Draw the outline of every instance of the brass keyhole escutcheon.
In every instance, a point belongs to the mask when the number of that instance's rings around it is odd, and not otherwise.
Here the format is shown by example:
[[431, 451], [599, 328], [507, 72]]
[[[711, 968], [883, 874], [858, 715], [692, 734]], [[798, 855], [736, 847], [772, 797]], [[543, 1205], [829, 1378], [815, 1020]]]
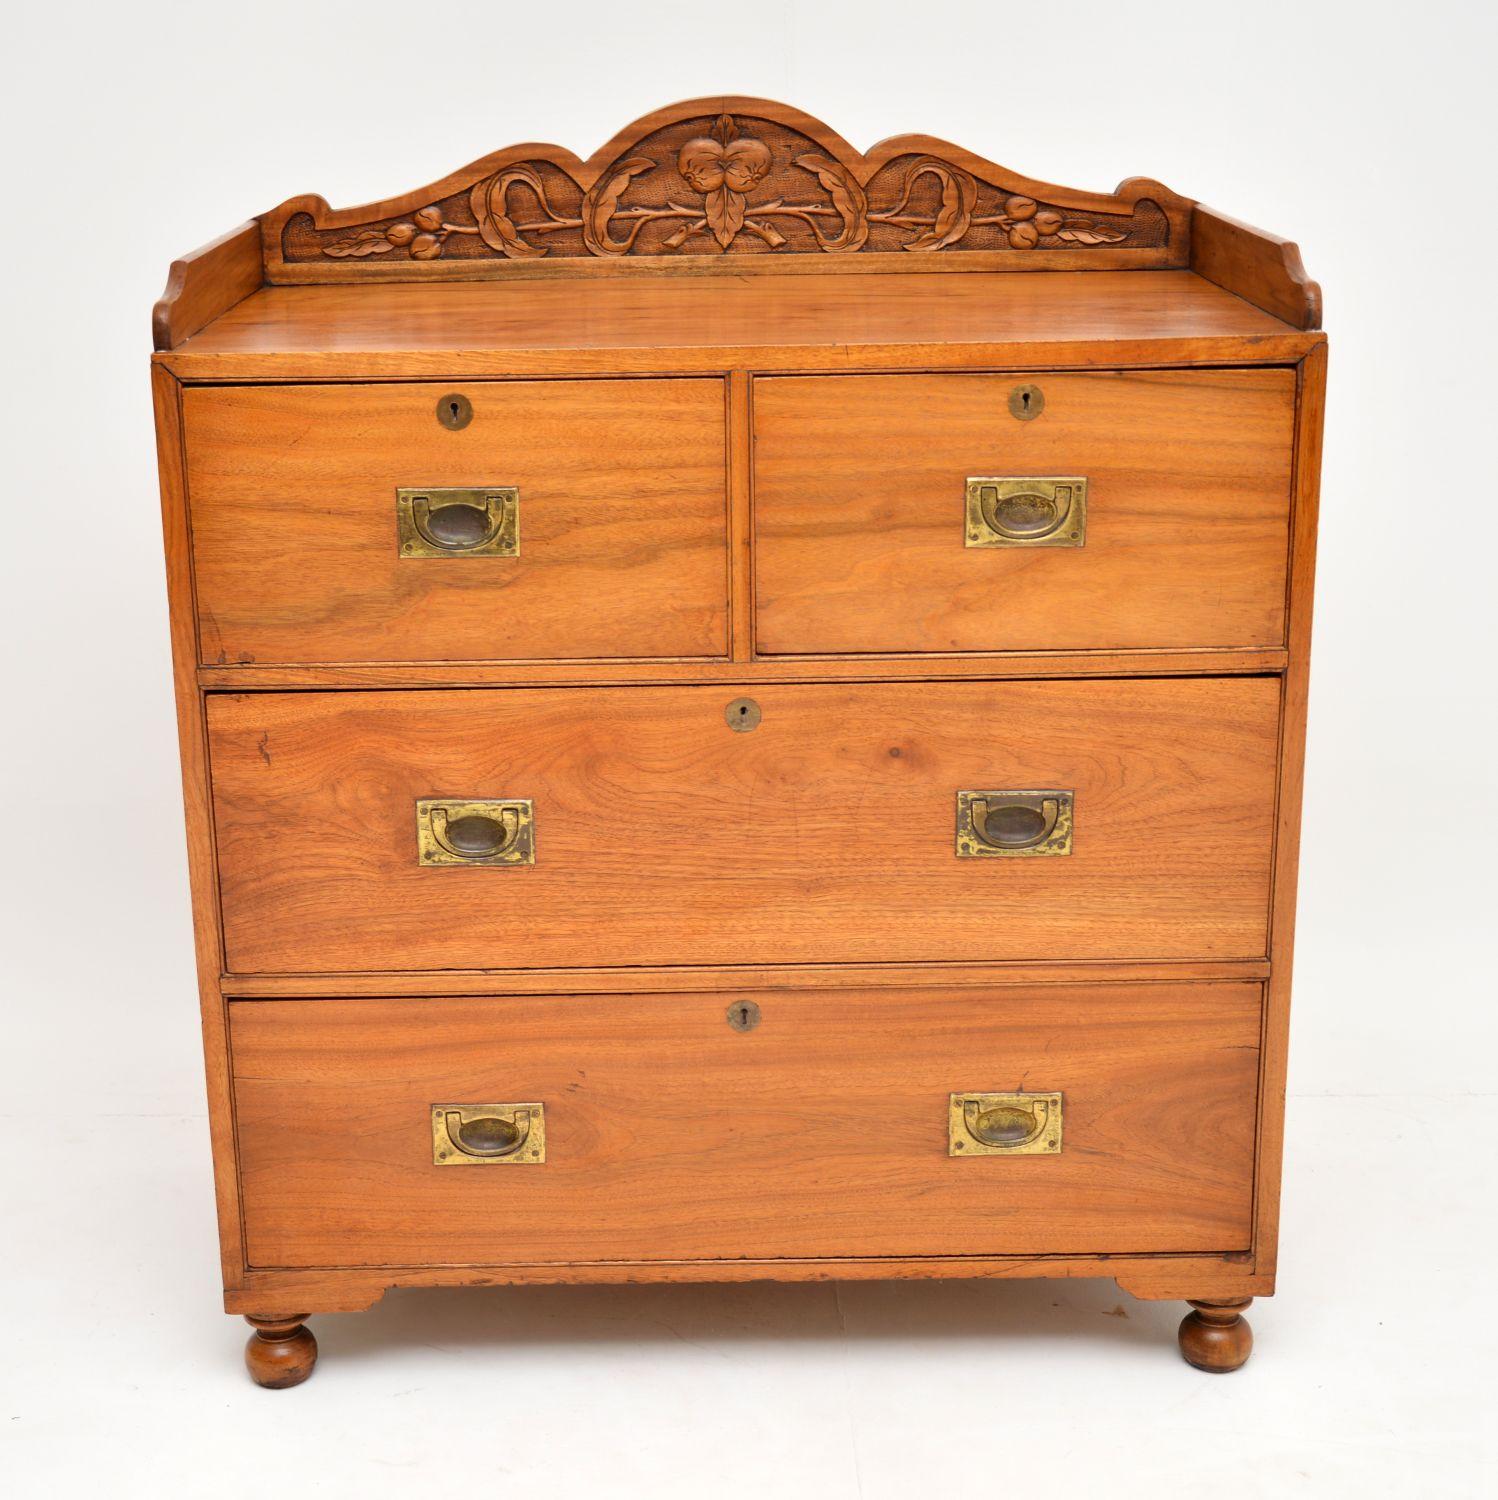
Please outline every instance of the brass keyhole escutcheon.
[[736, 698], [729, 703], [725, 710], [725, 720], [729, 728], [737, 732], [749, 732], [755, 729], [761, 721], [761, 710], [757, 702], [750, 698]]
[[1016, 387], [1009, 393], [1008, 404], [1011, 415], [1018, 420], [1025, 421], [1033, 420], [1041, 415], [1045, 406], [1045, 397], [1041, 387], [1033, 384], [1023, 384]]
[[761, 1020], [761, 1009], [754, 1001], [738, 1000], [729, 1005], [726, 1014], [729, 1025], [736, 1031], [746, 1032], [755, 1028]]
[[436, 410], [437, 419], [441, 425], [450, 430], [459, 430], [467, 426], [473, 418], [473, 408], [468, 398], [460, 393], [449, 393], [442, 396], [437, 403]]

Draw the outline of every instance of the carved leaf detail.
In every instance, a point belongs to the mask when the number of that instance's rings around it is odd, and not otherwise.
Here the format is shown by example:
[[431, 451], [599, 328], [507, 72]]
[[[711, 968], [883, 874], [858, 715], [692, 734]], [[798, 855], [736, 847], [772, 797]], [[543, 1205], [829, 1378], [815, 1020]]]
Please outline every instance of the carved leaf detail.
[[387, 238], [384, 230], [365, 230], [353, 236], [339, 240], [324, 248], [324, 254], [334, 258], [363, 257], [373, 254], [384, 254], [395, 247]]
[[844, 166], [819, 153], [806, 153], [795, 158], [795, 165], [815, 175], [831, 199], [842, 220], [842, 228], [836, 236], [827, 236], [815, 221], [810, 222], [821, 249], [831, 252], [850, 252], [860, 249], [868, 237], [867, 198], [863, 188]]
[[918, 233], [901, 247], [907, 251], [935, 251], [960, 240], [969, 230], [977, 197], [977, 183], [971, 175], [935, 157], [925, 156], [914, 160], [908, 168], [902, 186], [899, 202], [880, 218], [891, 218], [904, 212], [909, 203], [913, 188], [920, 177], [927, 175], [937, 178], [941, 186], [941, 202], [934, 223]]
[[715, 238], [725, 250], [743, 227], [745, 215], [745, 200], [743, 195], [724, 185], [713, 190], [705, 195], [706, 218]]
[[620, 256], [628, 253], [646, 220], [638, 219], [630, 226], [623, 240], [614, 240], [609, 233], [609, 226], [623, 193], [634, 178], [654, 170], [656, 163], [648, 157], [633, 157], [620, 162], [609, 177], [594, 184], [582, 202], [582, 228], [584, 243], [592, 253], [607, 256]]
[[530, 188], [549, 217], [555, 221], [558, 217], [548, 201], [544, 185], [538, 174], [528, 166], [520, 165], [479, 183], [470, 194], [470, 204], [481, 238], [491, 248], [513, 259], [530, 259], [545, 256], [546, 249], [529, 243], [520, 236], [509, 213], [508, 194], [512, 185], [520, 181]]
[[1055, 233], [1055, 238], [1067, 242], [1089, 245], [1118, 243], [1128, 238], [1126, 233], [1108, 229], [1103, 226], [1072, 222], [1068, 222]]
[[[323, 256], [351, 262], [327, 279], [351, 275], [358, 260], [387, 257], [377, 276], [422, 275], [438, 268], [420, 264], [455, 255], [477, 276], [503, 274], [493, 260], [611, 258], [684, 252], [694, 256], [775, 251], [842, 253], [935, 252], [955, 247], [980, 253], [1115, 246], [1140, 264], [1163, 262], [1181, 229], [1182, 199], [1164, 203], [1052, 191], [1062, 202], [1049, 205], [1003, 182], [1008, 173], [931, 141], [925, 150], [862, 156], [826, 142], [800, 118], [768, 106], [737, 117], [714, 104], [648, 119], [630, 146], [616, 147], [591, 185], [576, 158], [544, 148], [513, 148], [482, 176], [409, 195], [410, 211], [398, 218], [351, 223], [357, 212], [327, 216], [317, 200], [295, 200], [276, 212], [282, 264], [306, 263]], [[651, 189], [634, 190], [634, 180], [659, 169]]]

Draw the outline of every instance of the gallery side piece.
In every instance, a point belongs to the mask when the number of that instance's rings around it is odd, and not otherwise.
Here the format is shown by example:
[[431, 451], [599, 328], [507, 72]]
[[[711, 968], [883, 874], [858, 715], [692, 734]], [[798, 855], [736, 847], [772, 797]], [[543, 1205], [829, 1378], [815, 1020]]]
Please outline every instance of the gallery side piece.
[[405, 196], [349, 210], [297, 197], [175, 264], [154, 319], [153, 384], [225, 1305], [252, 1323], [246, 1363], [262, 1386], [296, 1385], [316, 1362], [310, 1315], [365, 1309], [396, 1285], [1103, 1275], [1141, 1298], [1188, 1300], [1179, 1346], [1203, 1370], [1238, 1369], [1253, 1343], [1244, 1309], [1273, 1292], [1325, 360], [1320, 296], [1293, 247], [1142, 178], [1100, 194], [1039, 183], [930, 137], [898, 137], [863, 153], [795, 109], [722, 97], [659, 110], [583, 161], [557, 146], [515, 146]]

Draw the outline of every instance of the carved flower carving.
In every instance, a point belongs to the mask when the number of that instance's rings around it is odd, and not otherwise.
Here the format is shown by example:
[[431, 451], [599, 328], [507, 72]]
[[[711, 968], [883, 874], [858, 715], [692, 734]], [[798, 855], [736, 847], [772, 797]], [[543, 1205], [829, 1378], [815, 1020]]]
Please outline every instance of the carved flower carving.
[[752, 137], [738, 137], [732, 117], [724, 114], [715, 123], [711, 136], [693, 138], [685, 143], [678, 154], [677, 168], [685, 181], [704, 196], [704, 214], [715, 239], [725, 250], [745, 225], [746, 194], [767, 176], [771, 165], [771, 154], [766, 144]]
[[[472, 186], [468, 201], [473, 223], [452, 222], [453, 203], [431, 204], [385, 227], [365, 227], [321, 247], [324, 256], [361, 258], [400, 252], [413, 261], [437, 260], [460, 236], [476, 236], [486, 249], [520, 261], [549, 253], [541, 237], [579, 231], [583, 252], [600, 257], [627, 256], [648, 227], [674, 225], [667, 234], [645, 240], [648, 254], [677, 252], [699, 236], [710, 236], [725, 253], [743, 233], [775, 251], [789, 243], [776, 224], [796, 220], [825, 253], [856, 253], [866, 247], [874, 230], [885, 237], [872, 248], [884, 250], [893, 234], [904, 251], [935, 253], [954, 247], [993, 249], [995, 239], [1015, 252], [1128, 243], [1130, 228], [1113, 214], [1085, 219], [979, 179], [971, 170], [932, 154], [909, 155], [888, 166], [899, 186], [891, 193], [885, 168], [871, 176], [836, 155], [813, 150], [780, 157], [781, 185], [794, 191], [795, 169], [815, 177], [824, 197], [749, 199], [754, 190], [771, 179], [776, 160], [767, 141], [742, 132], [733, 116], [720, 114], [707, 132], [687, 139], [675, 153], [676, 170], [697, 201], [627, 202], [636, 180], [663, 167], [670, 156], [637, 143], [636, 154], [617, 158], [585, 188], [552, 162], [514, 161]], [[572, 192], [582, 195], [574, 211], [566, 203]], [[561, 254], [579, 253], [564, 240]]]
[[747, 193], [763, 179], [771, 166], [771, 153], [762, 141], [748, 137], [732, 140], [725, 144], [708, 137], [699, 137], [688, 141], [681, 149], [678, 158], [678, 168], [683, 178], [697, 191], [706, 194], [725, 186], [734, 192]]

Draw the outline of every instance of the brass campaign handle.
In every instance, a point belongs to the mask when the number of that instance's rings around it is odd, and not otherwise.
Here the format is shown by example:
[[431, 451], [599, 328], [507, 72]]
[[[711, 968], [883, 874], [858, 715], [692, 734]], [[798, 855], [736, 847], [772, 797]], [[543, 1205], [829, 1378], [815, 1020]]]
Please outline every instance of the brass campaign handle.
[[397, 488], [397, 515], [401, 558], [466, 557], [484, 556], [511, 557], [519, 556], [519, 491], [513, 487], [500, 486], [481, 488]]
[[960, 857], [1054, 855], [1071, 853], [1073, 813], [1073, 793], [1066, 790], [1034, 790], [964, 791], [958, 793], [957, 853]]
[[1063, 1094], [1018, 1092], [995, 1094], [952, 1094], [949, 1106], [949, 1156], [1059, 1154], [1062, 1148]]
[[1035, 477], [970, 476], [966, 482], [966, 547], [1081, 547], [1085, 545], [1088, 480], [1082, 476]]
[[986, 1146], [1014, 1148], [1034, 1141], [1046, 1127], [1048, 1110], [1043, 1102], [1031, 1102], [1027, 1105], [1016, 1101], [983, 1107], [978, 1099], [964, 1100], [964, 1124], [970, 1135]]
[[544, 1104], [533, 1103], [460, 1105], [441, 1104], [430, 1107], [434, 1166], [472, 1165], [523, 1165], [544, 1163], [546, 1156]]
[[530, 1119], [529, 1111], [517, 1111], [512, 1119], [490, 1115], [464, 1120], [459, 1111], [446, 1111], [445, 1122], [449, 1139], [464, 1154], [477, 1157], [509, 1156], [519, 1150], [529, 1137]]
[[990, 847], [1009, 850], [1030, 848], [1042, 842], [1054, 832], [1060, 809], [1057, 797], [1030, 798], [1019, 796], [977, 797], [972, 804], [972, 824], [974, 833]]
[[488, 859], [498, 856], [512, 846], [519, 831], [519, 815], [514, 807], [503, 807], [492, 813], [466, 813], [454, 818], [446, 807], [436, 806], [431, 812], [431, 827], [433, 839], [446, 853], [457, 859]]
[[535, 842], [532, 802], [528, 799], [477, 800], [422, 799], [416, 803], [418, 863], [424, 866], [533, 865]]

